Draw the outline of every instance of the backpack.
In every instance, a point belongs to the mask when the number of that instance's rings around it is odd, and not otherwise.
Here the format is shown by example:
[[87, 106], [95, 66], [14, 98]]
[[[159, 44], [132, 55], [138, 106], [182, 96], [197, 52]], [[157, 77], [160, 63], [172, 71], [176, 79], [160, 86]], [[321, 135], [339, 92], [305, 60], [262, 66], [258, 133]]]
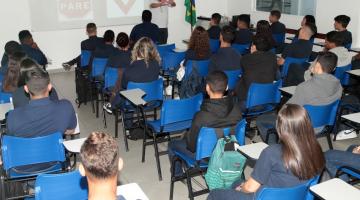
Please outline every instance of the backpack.
[[[236, 181], [243, 179], [243, 173], [244, 167], [246, 163], [246, 158], [239, 152], [235, 150], [234, 143], [238, 143], [234, 135], [224, 137], [217, 140], [217, 144], [210, 159], [205, 177], [206, 182], [210, 190], [217, 189], [231, 189], [232, 184]], [[232, 145], [233, 147], [230, 151], [227, 147]]]
[[185, 77], [181, 80], [181, 84], [179, 90], [179, 95], [180, 99], [183, 99], [192, 97], [196, 95], [205, 91], [205, 81], [203, 77], [201, 77], [196, 66], [197, 65], [193, 65], [190, 73], [187, 77], [185, 74]]
[[[89, 70], [85, 68], [77, 67], [76, 66], [75, 75], [75, 79], [76, 91], [77, 97], [76, 102], [78, 105], [79, 108], [82, 103], [86, 104], [89, 101], [91, 100], [91, 83], [89, 79]], [[92, 98], [95, 99], [95, 97]]]

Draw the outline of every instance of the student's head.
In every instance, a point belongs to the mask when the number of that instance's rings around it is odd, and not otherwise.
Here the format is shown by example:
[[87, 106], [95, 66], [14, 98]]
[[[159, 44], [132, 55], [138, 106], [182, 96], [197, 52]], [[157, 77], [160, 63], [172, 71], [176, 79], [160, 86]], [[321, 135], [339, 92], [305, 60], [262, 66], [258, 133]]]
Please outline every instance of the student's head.
[[189, 49], [194, 51], [196, 55], [197, 58], [201, 59], [205, 59], [210, 53], [210, 41], [208, 33], [202, 26], [197, 26], [192, 32], [188, 46]]
[[225, 26], [221, 29], [220, 36], [220, 41], [223, 45], [223, 43], [230, 44], [231, 44], [235, 37], [234, 29], [230, 26], [227, 25]]
[[114, 41], [115, 35], [113, 31], [112, 30], [109, 30], [105, 31], [103, 38], [105, 43], [110, 44], [112, 44]]
[[305, 15], [301, 22], [301, 26], [303, 26], [307, 23], [317, 24], [316, 23], [316, 21], [314, 16], [312, 15]]
[[325, 48], [328, 49], [332, 49], [336, 47], [343, 46], [344, 40], [344, 39], [341, 34], [340, 34], [336, 31], [331, 31], [327, 33], [325, 39]]
[[281, 17], [281, 12], [278, 10], [273, 10], [270, 12], [269, 19], [270, 23], [278, 22]]
[[299, 32], [299, 39], [309, 40], [313, 35], [317, 33], [317, 27], [312, 23], [305, 23], [301, 28]]
[[26, 54], [22, 52], [16, 52], [9, 56], [9, 61], [7, 70], [4, 77], [3, 86], [3, 91], [8, 93], [13, 92], [18, 88], [18, 83], [20, 76], [20, 65], [23, 59], [24, 60], [26, 58]]
[[212, 71], [206, 78], [206, 90], [210, 98], [222, 98], [224, 94], [227, 89], [228, 79], [226, 75], [223, 71]]
[[314, 62], [310, 69], [313, 74], [319, 74], [328, 73], [332, 73], [336, 67], [337, 65], [338, 58], [337, 55], [329, 51], [325, 52], [319, 52], [319, 53], [316, 60]]
[[272, 47], [270, 43], [267, 38], [262, 35], [255, 35], [253, 38], [253, 42], [251, 48], [251, 53], [253, 53], [257, 51], [265, 52], [269, 51]]
[[350, 22], [351, 18], [345, 15], [339, 15], [334, 18], [335, 23], [334, 21], [334, 26], [335, 30], [341, 31], [346, 29], [348, 25]]
[[237, 21], [237, 27], [240, 29], [248, 29], [250, 25], [250, 16], [245, 14], [242, 14], [238, 16]]
[[44, 98], [49, 96], [49, 92], [51, 91], [52, 87], [51, 83], [50, 82], [50, 78], [48, 72], [39, 67], [28, 71], [26, 73], [24, 90], [29, 94], [30, 94], [31, 100]]
[[97, 28], [95, 23], [88, 23], [86, 27], [86, 31], [88, 36], [96, 36], [97, 34]]
[[159, 63], [160, 65], [161, 60], [159, 54], [155, 45], [151, 39], [147, 37], [143, 37], [139, 39], [135, 44], [132, 51], [132, 62], [136, 61], [137, 60], [144, 60], [147, 65], [148, 65], [150, 61], [155, 61]]
[[123, 162], [119, 155], [119, 149], [118, 142], [111, 136], [103, 132], [94, 132], [90, 134], [81, 147], [80, 151], [81, 163], [79, 167], [80, 173], [84, 176], [86, 176], [89, 184], [89, 186], [99, 184], [110, 182], [114, 182], [116, 187], [117, 176], [119, 172], [123, 166]]
[[270, 33], [271, 35], [271, 31], [269, 22], [265, 20], [260, 20], [257, 22], [256, 29], [256, 33], [259, 34], [265, 33], [266, 34]]
[[276, 123], [276, 127], [282, 147], [282, 157], [285, 167], [290, 170], [297, 177], [301, 180], [307, 180], [321, 173], [325, 165], [325, 159], [321, 147], [316, 138], [314, 130], [310, 119], [305, 109], [301, 106], [293, 104], [285, 104], [279, 112]]
[[117, 36], [116, 40], [116, 44], [122, 49], [125, 49], [129, 47], [129, 38], [127, 34], [123, 32], [120, 32]]
[[14, 41], [10, 41], [6, 43], [4, 47], [5, 54], [8, 56], [10, 56], [16, 52], [20, 52], [22, 51], [22, 47], [21, 46], [18, 42]]
[[40, 67], [35, 61], [30, 58], [26, 58], [22, 60], [20, 64], [20, 77], [18, 81], [18, 85], [19, 87], [23, 87], [25, 85], [25, 81], [26, 77], [28, 71], [35, 69], [40, 68]]
[[145, 22], [151, 22], [152, 18], [152, 14], [150, 10], [144, 10], [142, 13], [142, 21]]
[[29, 30], [24, 30], [20, 31], [18, 35], [20, 43], [23, 44], [31, 45], [33, 42], [32, 34], [31, 34]]
[[210, 24], [212, 26], [219, 25], [221, 20], [221, 16], [222, 17], [219, 13], [214, 13], [213, 15], [212, 13]]

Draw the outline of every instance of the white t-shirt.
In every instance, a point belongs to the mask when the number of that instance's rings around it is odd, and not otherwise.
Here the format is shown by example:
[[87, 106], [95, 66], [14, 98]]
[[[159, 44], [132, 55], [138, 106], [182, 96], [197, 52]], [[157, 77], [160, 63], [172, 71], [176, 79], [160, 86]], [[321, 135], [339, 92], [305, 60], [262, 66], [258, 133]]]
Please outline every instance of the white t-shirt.
[[[162, 7], [154, 8], [150, 8], [150, 10], [152, 13], [152, 23], [156, 24], [159, 28], [167, 28], [168, 26], [168, 10], [169, 6], [160, 6]], [[150, 4], [153, 3], [159, 3], [159, 1], [157, 0], [150, 0]]]

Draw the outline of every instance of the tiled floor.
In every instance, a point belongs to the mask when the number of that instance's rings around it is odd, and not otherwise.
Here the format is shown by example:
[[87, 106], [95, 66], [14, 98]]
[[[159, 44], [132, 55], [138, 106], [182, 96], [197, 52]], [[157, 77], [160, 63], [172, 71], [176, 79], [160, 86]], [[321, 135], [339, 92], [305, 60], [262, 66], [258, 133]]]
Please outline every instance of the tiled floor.
[[[164, 200], [169, 199], [170, 177], [170, 164], [167, 156], [161, 156], [161, 164], [163, 175], [163, 181], [159, 181], [157, 175], [154, 153], [153, 147], [148, 146], [146, 153], [146, 163], [141, 163], [141, 149], [142, 145], [141, 141], [133, 141], [129, 140], [129, 144], [130, 152], [125, 151], [121, 129], [120, 128], [119, 133], [120, 154], [124, 161], [124, 168], [120, 176], [120, 183], [130, 183], [135, 182], [139, 184], [140, 186], [151, 200]], [[95, 114], [92, 113], [91, 104], [83, 105], [79, 108], [76, 107], [75, 101], [76, 97], [75, 90], [74, 72], [61, 72], [51, 74], [52, 83], [57, 90], [61, 98], [65, 98], [69, 100], [73, 103], [75, 109], [79, 116], [79, 121], [81, 132], [81, 137], [86, 137], [93, 131], [99, 130], [114, 135], [114, 120], [113, 116], [107, 116], [108, 127], [105, 130], [101, 116], [103, 111], [101, 110], [99, 118], [95, 118]], [[185, 184], [179, 182], [175, 184], [174, 200], [187, 199], [187, 188]], [[350, 144], [357, 143], [359, 145], [360, 141], [359, 137], [356, 139], [334, 142], [334, 148], [343, 150]], [[324, 150], [328, 149], [327, 143], [325, 138], [321, 138], [320, 142]], [[245, 171], [246, 178], [251, 172], [251, 168], [247, 167]], [[206, 199], [207, 195], [203, 195], [195, 199]], [[162, 145], [160, 149], [166, 149], [166, 145]]]

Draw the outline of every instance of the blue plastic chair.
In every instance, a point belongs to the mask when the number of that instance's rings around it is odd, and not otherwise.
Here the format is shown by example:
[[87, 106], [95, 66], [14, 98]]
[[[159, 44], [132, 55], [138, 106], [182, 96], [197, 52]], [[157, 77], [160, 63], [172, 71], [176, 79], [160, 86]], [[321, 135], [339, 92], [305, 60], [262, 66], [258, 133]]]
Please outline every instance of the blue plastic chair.
[[210, 39], [210, 49], [212, 54], [213, 52], [213, 54], [217, 52], [220, 47], [220, 41], [215, 39]]
[[173, 52], [169, 51], [171, 52], [166, 52], [162, 58], [162, 69], [166, 71], [171, 70], [173, 70], [179, 67], [181, 62], [184, 60], [185, 56], [185, 52]]
[[209, 60], [188, 60], [185, 67], [185, 74], [184, 78], [186, 78], [190, 76], [193, 67], [196, 67], [198, 72], [201, 77], [206, 77], [208, 75], [209, 69]]
[[248, 53], [249, 53], [251, 44], [232, 44], [232, 48], [233, 48], [238, 51], [238, 53], [242, 54], [240, 55], [244, 55]]
[[104, 89], [109, 89], [114, 87], [118, 78], [118, 69], [116, 68], [108, 67], [107, 66], [105, 70], [104, 81]]
[[13, 93], [10, 93], [0, 92], [0, 104], [10, 103], [11, 102], [12, 94]]
[[156, 46], [158, 51], [161, 58], [163, 59], [164, 55], [169, 52], [171, 52], [176, 48], [175, 43], [170, 44], [158, 45]]
[[336, 67], [334, 74], [336, 78], [337, 77], [340, 81], [342, 86], [348, 86], [350, 82], [350, 75], [346, 72], [352, 69], [352, 64], [350, 63], [351, 64], [341, 67]]
[[283, 33], [279, 34], [273, 34], [273, 37], [275, 41], [277, 44], [278, 45], [285, 43], [285, 34], [281, 34]]
[[88, 200], [88, 187], [86, 177], [82, 177], [78, 171], [71, 171], [73, 172], [58, 174], [44, 174], [40, 175], [36, 178], [35, 187], [35, 200], [45, 200], [49, 199], [56, 200], [72, 199], [81, 200]]
[[339, 166], [338, 165], [337, 170], [335, 177], [338, 178], [344, 174], [345, 174], [352, 178], [352, 179], [349, 180], [348, 183], [353, 185], [354, 184], [358, 183], [358, 182], [360, 179], [360, 169], [356, 169], [349, 166]]
[[[34, 180], [37, 175], [47, 173], [54, 173], [63, 171], [65, 159], [65, 152], [63, 144], [63, 137], [61, 133], [57, 132], [53, 134], [45, 136], [33, 138], [23, 138], [3, 135], [2, 140], [2, 145], [1, 147], [4, 173], [1, 181], [1, 191], [5, 191], [4, 189], [6, 182], [10, 182], [17, 181], [21, 182]], [[0, 192], [4, 200], [7, 196], [4, 192]], [[29, 165], [35, 165], [31, 169], [23, 167]]]
[[158, 143], [165, 142], [165, 141], [158, 138], [164, 135], [170, 138], [171, 133], [188, 129], [191, 127], [192, 120], [196, 112], [200, 110], [200, 106], [203, 98], [203, 94], [199, 94], [187, 99], [173, 100], [164, 100], [161, 108], [159, 120], [147, 121], [145, 117], [145, 131], [151, 133], [152, 138], [150, 142], [146, 141], [146, 137], [144, 137], [143, 141], [142, 162], [145, 162], [145, 156], [146, 146], [150, 145], [154, 145], [155, 149], [155, 154], [156, 160], [159, 179], [161, 182], [162, 176], [160, 162], [159, 157], [161, 152], [158, 151]]
[[[170, 198], [171, 200], [173, 197], [174, 183], [183, 179], [187, 179], [188, 189], [189, 195], [191, 199], [195, 197], [209, 192], [207, 188], [203, 190], [195, 192], [194, 193], [192, 189], [191, 178], [200, 175], [192, 172], [196, 170], [201, 172], [208, 167], [208, 163], [204, 159], [211, 157], [213, 151], [216, 146], [218, 140], [215, 128], [202, 127], [198, 135], [196, 148], [195, 157], [190, 157], [187, 155], [175, 150], [175, 155], [172, 161], [171, 175]], [[241, 146], [245, 144], [245, 137], [246, 119], [242, 119], [235, 127], [235, 136], [238, 142]], [[175, 177], [175, 169], [174, 167], [176, 162], [183, 162], [186, 168], [184, 173], [186, 176], [179, 177]], [[228, 127], [223, 129], [224, 136], [229, 136], [232, 128]]]
[[288, 199], [295, 200], [313, 200], [314, 198], [312, 194], [310, 193], [309, 188], [312, 186], [317, 184], [320, 176], [316, 176], [307, 182], [303, 184], [294, 187], [288, 188], [263, 188], [258, 194], [256, 199], [259, 200], [290, 200]]
[[232, 70], [224, 71], [228, 78], [228, 90], [230, 91], [234, 90], [237, 83], [240, 78], [241, 73], [242, 75], [242, 70], [240, 69], [238, 70]]
[[91, 75], [92, 77], [96, 77], [103, 76], [104, 74], [104, 73], [108, 59], [106, 58], [93, 58], [92, 65], [92, 71]]
[[85, 67], [89, 66], [90, 62], [89, 64], [91, 56], [91, 51], [86, 50], [82, 50], [81, 52], [80, 59], [80, 63], [82, 68]]
[[[324, 127], [322, 131], [320, 133], [316, 133], [318, 137], [325, 135], [327, 138], [328, 144], [330, 149], [333, 149], [332, 141], [331, 140], [330, 135], [332, 132], [335, 125], [337, 114], [338, 109], [340, 100], [336, 100], [336, 101], [331, 103], [327, 105], [316, 106], [310, 105], [304, 105], [304, 107], [307, 111], [310, 117], [313, 127], [314, 128], [319, 128]], [[335, 134], [334, 138], [336, 138], [336, 133], [333, 134]]]
[[297, 64], [301, 65], [308, 61], [308, 58], [297, 58], [291, 57], [287, 57], [286, 56], [285, 61], [282, 67], [281, 73], [281, 77], [284, 78], [287, 76], [289, 68], [291, 64]]

